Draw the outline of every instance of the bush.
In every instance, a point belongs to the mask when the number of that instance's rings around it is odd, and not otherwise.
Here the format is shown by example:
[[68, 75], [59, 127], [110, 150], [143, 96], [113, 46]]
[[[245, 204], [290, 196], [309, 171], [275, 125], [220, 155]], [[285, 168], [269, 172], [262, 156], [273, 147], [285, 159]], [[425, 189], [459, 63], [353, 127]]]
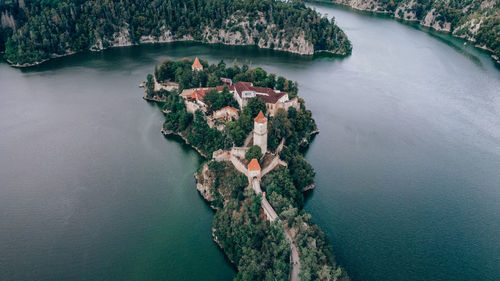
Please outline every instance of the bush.
[[245, 159], [250, 162], [253, 158], [254, 159], [260, 160], [262, 157], [262, 152], [260, 147], [256, 145], [253, 145], [247, 152], [245, 155]]

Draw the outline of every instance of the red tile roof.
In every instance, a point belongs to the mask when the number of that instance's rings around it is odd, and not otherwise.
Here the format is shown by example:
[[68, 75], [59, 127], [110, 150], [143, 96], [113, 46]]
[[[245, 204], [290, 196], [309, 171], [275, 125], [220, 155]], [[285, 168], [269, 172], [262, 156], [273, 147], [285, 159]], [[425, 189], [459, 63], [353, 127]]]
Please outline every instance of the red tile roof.
[[258, 123], [263, 123], [267, 122], [267, 118], [264, 115], [262, 111], [263, 110], [261, 110], [258, 115], [254, 118], [254, 121]]
[[[256, 93], [256, 96], [263, 100], [266, 103], [270, 103], [274, 104], [281, 98], [288, 93], [284, 92], [279, 92], [269, 88], [255, 86], [250, 82], [237, 82], [233, 84], [234, 88], [240, 97], [242, 97], [242, 92], [245, 91], [252, 91]], [[230, 90], [232, 90], [231, 87]]]
[[250, 82], [236, 82], [234, 85], [234, 89], [237, 91], [241, 98], [243, 90], [244, 91], [251, 91], [251, 89], [250, 88], [254, 85]]
[[208, 92], [210, 90], [198, 89], [192, 92], [191, 96], [192, 99], [197, 99], [201, 101], [203, 101], [205, 96]]
[[233, 112], [237, 113], [237, 109], [234, 108], [230, 106], [226, 106], [222, 108], [221, 109], [221, 110], [226, 109], [232, 110]]
[[216, 86], [217, 91], [222, 92], [224, 88], [225, 87], [227, 86], [229, 91], [233, 91], [234, 90], [234, 86], [230, 85], [219, 85], [221, 86]]
[[201, 68], [203, 67], [200, 62], [198, 58], [199, 57], [196, 57], [192, 66], [194, 68]]
[[259, 166], [258, 160], [254, 158], [255, 159], [252, 159], [248, 165], [249, 172], [250, 171], [260, 171], [261, 169], [260, 164]]

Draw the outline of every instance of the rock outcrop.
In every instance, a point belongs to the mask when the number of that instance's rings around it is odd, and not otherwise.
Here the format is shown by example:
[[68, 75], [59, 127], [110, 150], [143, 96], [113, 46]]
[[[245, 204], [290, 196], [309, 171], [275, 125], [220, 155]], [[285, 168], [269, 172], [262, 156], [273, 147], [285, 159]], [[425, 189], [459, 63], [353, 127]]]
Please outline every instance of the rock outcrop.
[[[303, 55], [313, 55], [315, 51], [313, 44], [307, 39], [304, 32], [293, 36], [283, 29], [279, 29], [275, 24], [269, 24], [262, 13], [260, 18], [252, 23], [247, 17], [239, 17], [233, 16], [224, 23], [233, 26], [229, 29], [218, 29], [206, 27], [205, 26], [202, 39], [196, 39], [189, 35], [185, 35], [181, 37], [176, 36], [169, 30], [164, 27], [163, 32], [160, 36], [142, 36], [137, 44], [133, 42], [127, 28], [123, 28], [118, 32], [114, 34], [111, 40], [107, 40], [102, 38], [96, 40], [95, 44], [91, 46], [90, 50], [95, 51], [99, 51], [111, 47], [119, 47], [135, 45], [143, 43], [167, 43], [181, 41], [194, 41], [212, 44], [237, 45], [255, 45], [260, 48], [278, 50]], [[342, 55], [347, 55], [346, 51], [337, 52], [333, 50], [331, 53]], [[265, 30], [258, 30], [264, 26]]]
[[396, 18], [406, 21], [418, 22], [420, 25], [428, 27], [438, 31], [449, 32], [453, 35], [475, 43], [476, 47], [490, 51], [494, 59], [499, 63], [500, 51], [498, 40], [500, 37], [500, 12], [495, 0], [473, 0], [469, 2], [465, 2], [452, 3], [446, 0], [437, 0], [425, 5], [415, 0], [393, 0], [389, 1], [379, 0], [330, 0], [330, 2], [342, 5], [346, 5], [358, 10], [380, 13], [390, 14]]
[[4, 28], [9, 27], [13, 29], [14, 31], [16, 28], [15, 21], [13, 15], [7, 11], [2, 11], [0, 15], [0, 23], [1, 23], [0, 27]]

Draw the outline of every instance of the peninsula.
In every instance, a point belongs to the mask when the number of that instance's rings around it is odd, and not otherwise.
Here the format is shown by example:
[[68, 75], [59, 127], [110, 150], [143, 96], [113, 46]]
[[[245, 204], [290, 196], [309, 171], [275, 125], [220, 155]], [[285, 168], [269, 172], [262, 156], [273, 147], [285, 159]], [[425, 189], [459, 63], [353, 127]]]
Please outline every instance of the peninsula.
[[239, 45], [254, 45], [260, 48], [279, 50], [302, 55], [312, 55], [318, 52], [325, 52], [343, 56], [351, 54], [351, 45], [345, 34], [333, 21], [321, 16], [300, 1], [284, 1], [272, 0], [250, 1], [218, 0], [194, 0], [190, 1], [172, 0], [149, 1], [144, 0], [104, 1], [91, 0], [87, 1], [59, 0], [55, 1], [30, 1], [2, 0], [0, 4], [0, 52], [4, 53], [3, 58], [13, 66], [24, 67], [35, 65], [54, 58], [87, 50], [97, 51], [112, 47], [129, 46], [144, 43], [162, 43], [178, 41], [193, 41], [214, 44]]
[[165, 115], [162, 133], [167, 136], [174, 134], [179, 136], [207, 159], [195, 175], [198, 191], [215, 211], [212, 231], [214, 240], [238, 270], [235, 280], [349, 280], [347, 273], [337, 265], [323, 233], [304, 210], [304, 191], [314, 188], [314, 170], [301, 153], [309, 144], [318, 130], [311, 112], [306, 109], [304, 100], [299, 97], [297, 83], [267, 72], [261, 68], [235, 65], [228, 67], [222, 60], [218, 64], [209, 65], [206, 61], [197, 58], [162, 62], [141, 86], [145, 88], [144, 99], [160, 104]]
[[427, 0], [310, 0], [310, 2], [322, 2], [338, 4], [348, 6], [354, 9], [390, 15], [397, 19], [410, 22], [415, 22], [421, 25], [440, 31], [451, 33], [453, 36], [462, 38], [471, 42], [477, 47], [488, 51], [496, 62], [500, 64], [500, 2], [493, 0], [439, 0], [435, 1]]

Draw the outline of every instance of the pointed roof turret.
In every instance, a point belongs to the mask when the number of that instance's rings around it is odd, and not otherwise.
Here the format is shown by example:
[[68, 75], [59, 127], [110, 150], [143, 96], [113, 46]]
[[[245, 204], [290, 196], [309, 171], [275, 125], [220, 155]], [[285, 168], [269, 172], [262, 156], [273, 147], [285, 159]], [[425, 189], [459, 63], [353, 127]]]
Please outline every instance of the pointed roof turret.
[[251, 171], [260, 171], [261, 169], [261, 168], [257, 159], [253, 158], [248, 165], [248, 170]]
[[262, 111], [263, 110], [261, 110], [258, 115], [254, 118], [254, 121], [258, 123], [266, 123], [267, 121], [267, 119], [264, 115]]
[[198, 58], [199, 57], [196, 57], [192, 66], [192, 69], [195, 70], [202, 70], [203, 68], [203, 67], [200, 62]]

